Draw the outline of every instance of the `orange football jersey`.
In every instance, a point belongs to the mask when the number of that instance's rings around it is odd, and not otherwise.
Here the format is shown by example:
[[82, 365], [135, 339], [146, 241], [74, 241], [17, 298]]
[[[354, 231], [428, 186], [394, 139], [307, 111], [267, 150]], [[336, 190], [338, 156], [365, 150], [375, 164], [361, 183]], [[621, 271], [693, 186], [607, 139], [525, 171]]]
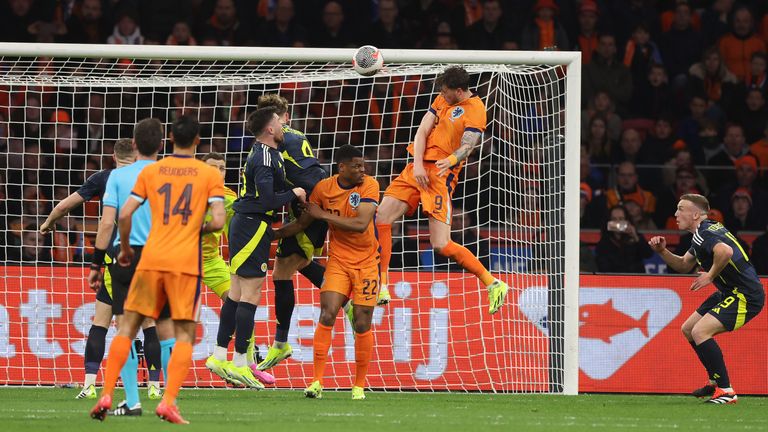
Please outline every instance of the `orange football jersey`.
[[[447, 157], [460, 147], [462, 134], [467, 130], [481, 132], [485, 130], [487, 122], [486, 107], [480, 98], [476, 94], [455, 105], [449, 105], [442, 95], [438, 95], [429, 110], [436, 116], [435, 125], [427, 138], [424, 161], [436, 161]], [[408, 147], [409, 152], [413, 155], [413, 142]]]
[[[346, 189], [340, 186], [338, 180], [338, 174], [329, 178], [324, 179], [317, 183], [310, 196], [310, 202], [317, 204], [324, 210], [343, 217], [351, 218], [357, 216], [357, 209], [360, 204], [366, 202], [378, 205], [380, 188], [374, 177], [365, 176], [362, 184]], [[343, 230], [329, 223], [329, 257], [337, 260], [344, 265], [353, 268], [363, 268], [378, 265], [380, 259], [378, 238], [376, 234], [375, 225], [373, 219], [366, 230], [361, 233]]]
[[152, 225], [137, 270], [153, 270], [196, 275], [201, 275], [202, 257], [201, 231], [209, 202], [223, 200], [225, 195], [223, 181], [218, 170], [194, 158], [175, 155], [171, 155], [156, 163], [147, 166], [140, 174], [131, 194], [138, 200], [149, 200], [152, 217]]

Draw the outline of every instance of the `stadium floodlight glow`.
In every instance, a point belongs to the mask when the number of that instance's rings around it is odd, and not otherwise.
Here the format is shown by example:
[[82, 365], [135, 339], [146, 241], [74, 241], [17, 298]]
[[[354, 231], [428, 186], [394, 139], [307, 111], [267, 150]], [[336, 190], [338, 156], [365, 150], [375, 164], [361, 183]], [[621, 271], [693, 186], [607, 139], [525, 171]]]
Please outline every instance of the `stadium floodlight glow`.
[[[436, 93], [434, 78], [448, 65], [461, 64], [471, 73], [473, 89], [486, 101], [489, 122], [481, 146], [463, 168], [453, 203], [467, 215], [461, 222], [454, 219], [454, 235], [513, 287], [499, 314], [488, 316], [486, 295], [473, 276], [436, 263], [428, 243], [427, 220], [419, 214], [407, 219], [407, 231], [393, 229], [395, 245], [390, 280], [394, 301], [374, 313], [375, 351], [369, 372], [369, 387], [392, 390], [578, 393], [579, 146], [581, 59], [579, 52], [381, 50], [386, 65], [374, 77], [362, 77], [350, 67], [354, 49], [86, 45], [0, 43], [0, 120], [7, 133], [2, 186], [9, 205], [4, 235], [35, 242], [31, 227], [38, 226], [48, 201], [58, 201], [109, 160], [113, 140], [130, 136], [135, 121], [153, 115], [167, 124], [182, 113], [196, 114], [202, 123], [203, 148], [226, 152], [229, 185], [235, 190], [250, 142], [244, 131], [244, 119], [262, 93], [278, 92], [290, 101], [291, 127], [306, 132], [311, 147], [328, 169], [333, 164], [333, 149], [348, 142], [364, 150], [369, 175], [376, 175], [383, 189], [408, 161], [405, 149]], [[5, 285], [0, 294], [0, 318], [0, 384], [44, 384], [78, 382], [82, 377], [82, 351], [93, 311], [93, 294], [84, 286], [82, 258], [88, 254], [99, 210], [90, 205], [68, 217], [51, 240], [54, 266], [10, 252], [0, 273]], [[319, 314], [317, 289], [297, 278], [297, 306], [289, 340], [294, 348], [294, 357], [273, 370], [279, 387], [304, 388], [312, 375], [312, 328]], [[330, 356], [326, 388], [350, 386], [354, 370], [354, 344], [348, 324], [339, 319]], [[215, 340], [219, 299], [206, 293], [202, 315], [202, 338], [195, 347], [195, 363], [188, 384], [204, 387], [218, 384], [202, 364]], [[274, 334], [270, 280], [257, 314], [256, 339], [263, 350]], [[481, 247], [471, 242], [479, 235]]]

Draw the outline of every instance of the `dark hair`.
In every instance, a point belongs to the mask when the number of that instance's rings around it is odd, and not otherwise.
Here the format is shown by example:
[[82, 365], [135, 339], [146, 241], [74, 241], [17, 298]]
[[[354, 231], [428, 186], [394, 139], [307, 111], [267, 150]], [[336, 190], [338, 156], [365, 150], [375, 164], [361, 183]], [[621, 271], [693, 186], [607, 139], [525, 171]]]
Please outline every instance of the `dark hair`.
[[221, 153], [215, 152], [211, 152], [206, 154], [201, 157], [201, 161], [206, 162], [207, 160], [211, 160], [226, 161], [226, 158]]
[[250, 133], [255, 137], [259, 136], [272, 119], [275, 114], [277, 114], [277, 109], [272, 106], [267, 106], [258, 109], [249, 115], [247, 119], [247, 127]]
[[359, 149], [349, 144], [345, 144], [338, 148], [335, 153], [335, 159], [336, 163], [343, 163], [351, 161], [354, 158], [363, 158], [363, 153]]
[[147, 118], [138, 122], [134, 128], [134, 140], [140, 154], [144, 156], [151, 156], [158, 152], [162, 143], [163, 135], [163, 128], [162, 124], [158, 119], [152, 118]]
[[273, 107], [277, 110], [275, 112], [280, 116], [284, 114], [288, 111], [288, 100], [278, 94], [266, 94], [258, 97], [258, 108]]
[[468, 90], [470, 77], [467, 71], [462, 66], [450, 66], [437, 76], [435, 83], [436, 88], [441, 89], [442, 87], [446, 87], [450, 89], [459, 89]]
[[194, 118], [188, 115], [182, 115], [173, 122], [172, 126], [173, 144], [183, 149], [191, 148], [195, 141], [195, 138], [199, 136], [200, 126], [199, 122]]

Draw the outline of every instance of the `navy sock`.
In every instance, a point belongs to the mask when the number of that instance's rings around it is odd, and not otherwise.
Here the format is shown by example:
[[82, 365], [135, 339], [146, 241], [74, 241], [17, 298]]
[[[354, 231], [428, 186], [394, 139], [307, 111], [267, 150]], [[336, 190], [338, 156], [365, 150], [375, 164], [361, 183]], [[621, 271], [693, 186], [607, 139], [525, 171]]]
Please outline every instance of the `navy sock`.
[[161, 359], [161, 352], [160, 345], [155, 326], [143, 329], [144, 339], [144, 354], [150, 382], [151, 381], [159, 381], [160, 377], [160, 372], [162, 368]]
[[277, 321], [275, 341], [280, 342], [287, 342], [288, 333], [290, 329], [292, 313], [295, 305], [295, 294], [292, 280], [274, 280], [275, 292], [275, 313]]
[[314, 260], [312, 260], [308, 265], [298, 271], [304, 276], [314, 285], [319, 288], [322, 286], [324, 276], [325, 268]]
[[84, 358], [85, 374], [97, 374], [104, 356], [105, 350], [105, 341], [108, 329], [100, 326], [92, 325], [90, 329], [86, 343]]
[[696, 345], [694, 341], [689, 341], [690, 345], [691, 345], [700, 361], [705, 368], [707, 372], [707, 375], [710, 379], [712, 375], [710, 368], [706, 362], [706, 360], [699, 351], [698, 349], [697, 351]]
[[255, 312], [257, 308], [257, 305], [241, 301], [238, 305], [236, 313], [235, 344], [235, 350], [237, 353], [244, 354], [247, 352], [247, 347], [250, 339], [253, 332]]
[[221, 309], [219, 326], [217, 334], [217, 345], [224, 348], [228, 348], [232, 336], [235, 332], [236, 322], [236, 313], [239, 303], [227, 297], [224, 302]]
[[715, 380], [719, 388], [730, 388], [730, 383], [722, 352], [719, 346], [714, 339], [711, 338], [696, 346], [697, 354], [704, 358], [709, 366], [710, 378]]

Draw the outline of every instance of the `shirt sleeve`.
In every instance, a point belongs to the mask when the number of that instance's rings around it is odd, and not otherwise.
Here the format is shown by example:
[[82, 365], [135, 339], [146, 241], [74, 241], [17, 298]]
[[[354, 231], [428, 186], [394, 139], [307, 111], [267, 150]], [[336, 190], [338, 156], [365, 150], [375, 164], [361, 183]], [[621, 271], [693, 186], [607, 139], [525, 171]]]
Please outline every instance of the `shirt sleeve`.
[[484, 103], [480, 102], [478, 103], [474, 103], [470, 106], [465, 114], [466, 118], [464, 125], [464, 131], [472, 131], [482, 133], [486, 129], [487, 121], [487, 115]]
[[716, 244], [723, 242], [722, 241], [717, 234], [711, 231], [707, 230], [703, 230], [696, 233], [693, 237], [693, 242], [700, 246], [704, 250], [711, 255]]
[[361, 198], [361, 202], [368, 202], [373, 204], [378, 205], [380, 192], [380, 187], [377, 181], [371, 177], [367, 177], [371, 181], [367, 181], [362, 191]]
[[147, 187], [146, 183], [147, 173], [149, 170], [145, 168], [140, 172], [138, 176], [135, 184], [131, 192], [131, 197], [142, 203], [146, 200], [147, 196]]
[[323, 200], [324, 194], [323, 190], [324, 182], [320, 182], [313, 189], [308, 199], [309, 202], [316, 204], [322, 207]]
[[429, 110], [432, 114], [437, 115], [438, 112], [445, 102], [443, 97], [440, 95], [438, 95], [433, 102], [430, 107]]
[[82, 186], [76, 191], [84, 200], [88, 201], [95, 197], [103, 194], [102, 186], [105, 184], [108, 179], [104, 176], [108, 176], [108, 172], [102, 171], [90, 176]]
[[256, 165], [254, 169], [254, 183], [258, 193], [258, 197], [266, 208], [278, 209], [295, 198], [297, 196], [290, 190], [275, 193], [274, 188], [274, 178], [271, 166]]
[[117, 187], [117, 183], [114, 175], [110, 175], [107, 182], [104, 195], [102, 199], [103, 205], [109, 207], [118, 208], [119, 204], [118, 202]]

